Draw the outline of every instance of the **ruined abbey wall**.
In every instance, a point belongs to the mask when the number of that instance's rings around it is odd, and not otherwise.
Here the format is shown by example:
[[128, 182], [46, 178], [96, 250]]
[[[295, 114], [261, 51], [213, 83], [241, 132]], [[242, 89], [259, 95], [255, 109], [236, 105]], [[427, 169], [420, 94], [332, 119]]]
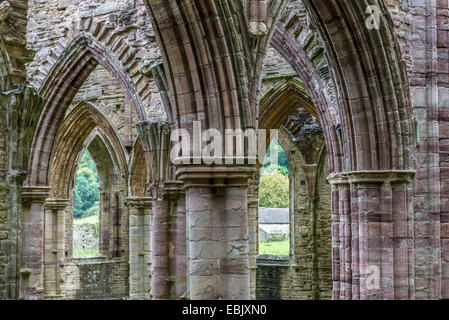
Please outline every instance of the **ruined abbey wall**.
[[[193, 2], [172, 1], [168, 7], [155, 0], [64, 0], [35, 1], [13, 0], [0, 3], [0, 299], [186, 298], [251, 297], [278, 299], [441, 299], [449, 298], [449, 84], [449, 1], [372, 0], [381, 14], [379, 28], [369, 29], [364, 18], [366, 8], [357, 0], [307, 0], [273, 1], [264, 16], [264, 1], [244, 0], [245, 13], [230, 7], [217, 12]], [[231, 201], [247, 203], [251, 223], [257, 221], [255, 177], [232, 167], [186, 167], [175, 177], [169, 175], [164, 150], [157, 125], [146, 120], [165, 120], [176, 112], [174, 125], [190, 131], [192, 118], [223, 129], [257, 125], [267, 129], [281, 128], [283, 143], [293, 168], [291, 180], [291, 256], [257, 258], [255, 226], [242, 219], [239, 236], [231, 239], [214, 239], [213, 246], [226, 246], [234, 240], [244, 248], [225, 272], [214, 267], [215, 276], [243, 280], [221, 288], [210, 275], [200, 273], [209, 262], [207, 255], [185, 252], [184, 200], [179, 201], [174, 218], [164, 209], [186, 195], [189, 220], [205, 208], [193, 206], [204, 197], [194, 193], [200, 189], [209, 200], [215, 193], [227, 201], [208, 201], [212, 212], [227, 214]], [[93, 157], [102, 169], [102, 217], [101, 258], [71, 259], [74, 173], [81, 152], [89, 147], [99, 151]], [[382, 270], [380, 288], [371, 290], [364, 285], [372, 265]], [[213, 251], [190, 221], [188, 244]], [[160, 228], [170, 216], [177, 223], [170, 231]], [[265, 39], [268, 48], [263, 70], [258, 54], [265, 51]], [[185, 273], [186, 255], [194, 268]], [[201, 292], [205, 284], [211, 284], [212, 294]], [[252, 180], [252, 192], [245, 189], [246, 180]], [[214, 260], [227, 263], [225, 252]], [[233, 225], [224, 223], [219, 228], [231, 231]], [[166, 189], [165, 181], [181, 178]], [[164, 69], [159, 45], [165, 48]], [[210, 185], [204, 186], [199, 176], [206, 176]], [[274, 33], [271, 40], [265, 35], [265, 28]], [[244, 287], [250, 273], [252, 288]], [[237, 212], [246, 216], [246, 207]], [[285, 6], [284, 12], [271, 11]], [[160, 159], [151, 156], [161, 151]], [[248, 26], [239, 25], [247, 18]], [[154, 15], [152, 23], [148, 8]]]

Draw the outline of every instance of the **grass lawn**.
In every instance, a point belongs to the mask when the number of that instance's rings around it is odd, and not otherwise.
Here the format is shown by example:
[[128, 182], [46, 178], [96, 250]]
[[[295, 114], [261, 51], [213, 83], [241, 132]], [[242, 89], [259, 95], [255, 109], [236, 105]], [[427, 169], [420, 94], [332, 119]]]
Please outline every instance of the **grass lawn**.
[[79, 219], [74, 219], [73, 223], [78, 225], [85, 224], [98, 224], [99, 222], [99, 215], [93, 215], [95, 216], [91, 216]]
[[259, 254], [278, 255], [289, 255], [290, 253], [290, 240], [284, 240], [286, 241], [270, 242], [263, 242], [259, 243]]
[[98, 255], [99, 253], [99, 249], [97, 248], [93, 249], [74, 249], [73, 253], [73, 257], [81, 257], [85, 256]]

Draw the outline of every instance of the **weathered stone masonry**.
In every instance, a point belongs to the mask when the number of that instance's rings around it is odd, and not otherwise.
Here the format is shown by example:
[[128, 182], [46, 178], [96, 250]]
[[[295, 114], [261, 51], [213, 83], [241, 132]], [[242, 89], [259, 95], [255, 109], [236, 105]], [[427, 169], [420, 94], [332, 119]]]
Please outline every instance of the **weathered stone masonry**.
[[[449, 54], [448, 1], [362, 0], [205, 0], [188, 2], [156, 0], [7, 1], [0, 1], [0, 299], [256, 299], [443, 299], [449, 297], [448, 156]], [[168, 160], [167, 133], [177, 129], [193, 131], [193, 121], [200, 121], [203, 129], [280, 129], [280, 138], [291, 167], [291, 255], [275, 260], [257, 255], [257, 165], [171, 165]], [[90, 150], [99, 170], [101, 184], [100, 257], [82, 260], [72, 258], [73, 190], [77, 165], [84, 150]], [[380, 11], [380, 28], [367, 28], [366, 6], [375, 5]], [[379, 288], [368, 287], [366, 281], [373, 269], [380, 272]]]

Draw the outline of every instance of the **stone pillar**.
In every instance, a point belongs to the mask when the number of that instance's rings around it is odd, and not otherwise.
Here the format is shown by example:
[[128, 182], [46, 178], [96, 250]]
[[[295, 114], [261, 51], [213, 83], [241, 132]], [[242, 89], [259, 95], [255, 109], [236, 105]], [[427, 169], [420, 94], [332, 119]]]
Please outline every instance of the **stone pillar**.
[[122, 229], [122, 223], [123, 207], [121, 201], [121, 197], [120, 192], [115, 192], [111, 194], [111, 200], [112, 204], [111, 211], [112, 240], [111, 245], [111, 256], [114, 258], [118, 258], [122, 256], [124, 249], [123, 251], [122, 242], [123, 244], [121, 231]]
[[328, 178], [332, 188], [331, 194], [332, 198], [332, 242], [333, 296], [333, 300], [341, 300], [352, 299], [353, 292], [356, 299], [359, 291], [359, 277], [357, 272], [352, 272], [358, 264], [358, 245], [357, 228], [358, 230], [357, 216], [351, 217], [350, 203], [351, 199], [350, 194], [350, 184], [347, 176], [343, 174]]
[[265, 36], [268, 32], [265, 24], [267, 7], [266, 0], [249, 0], [249, 15], [248, 19], [249, 23], [249, 30], [252, 36], [255, 37]]
[[152, 267], [151, 290], [151, 298], [157, 300], [164, 299], [168, 299], [169, 295], [169, 285], [168, 281], [169, 275], [169, 265], [168, 261], [169, 247], [169, 227], [170, 203], [164, 199], [153, 200], [153, 225], [151, 242], [152, 258], [153, 263]]
[[168, 224], [169, 222], [169, 248], [168, 259], [170, 275], [169, 299], [185, 299], [187, 290], [187, 262], [186, 249], [187, 245], [186, 240], [186, 212], [185, 193], [180, 182], [165, 183], [165, 191], [169, 198], [171, 204], [170, 209], [171, 207]]
[[246, 300], [250, 299], [249, 241], [248, 230], [248, 179], [254, 172], [253, 168], [244, 167], [240, 168], [222, 167], [182, 167], [177, 172], [177, 178], [185, 182], [186, 194], [187, 225], [189, 254], [188, 259], [189, 293], [191, 300], [202, 300], [223, 299], [230, 300], [237, 299]]
[[150, 300], [151, 267], [151, 231], [152, 225], [151, 221], [152, 215], [152, 198], [128, 198], [126, 202], [129, 212], [129, 263], [130, 273], [129, 277], [130, 295], [130, 299], [135, 300]]
[[186, 292], [186, 276], [187, 272], [186, 257], [186, 241], [185, 202], [185, 198], [181, 182], [166, 182], [158, 187], [158, 191], [154, 191], [153, 194], [156, 198], [153, 202], [153, 229], [152, 241], [153, 267], [151, 290], [151, 297], [156, 300], [165, 299], [178, 299], [185, 298]]
[[19, 298], [29, 300], [39, 300], [44, 299], [44, 204], [49, 195], [49, 187], [23, 187], [22, 194], [23, 211], [22, 212], [22, 225], [21, 244], [22, 250], [21, 257]]
[[334, 269], [334, 299], [414, 299], [413, 244], [413, 209], [412, 211], [410, 185], [414, 172], [408, 171], [361, 171], [330, 176], [329, 180], [333, 185], [333, 230], [334, 242], [339, 244], [338, 260], [334, 254], [334, 268], [339, 267], [339, 273]]
[[171, 163], [170, 154], [171, 143], [170, 138], [170, 127], [168, 123], [147, 121], [139, 124], [138, 128], [146, 158], [149, 171], [149, 191], [152, 195], [153, 202], [152, 235], [151, 239], [152, 257], [151, 299], [181, 299], [186, 297], [186, 276], [187, 272], [186, 257], [185, 208], [185, 200], [183, 188], [183, 183], [175, 180], [175, 166]]
[[258, 237], [259, 225], [258, 221], [259, 217], [259, 191], [258, 193], [259, 185], [259, 168], [254, 176], [250, 181], [250, 185], [248, 195], [248, 223], [249, 245], [249, 256], [250, 278], [250, 300], [256, 300], [257, 270], [257, 257], [259, 253], [258, 248]]
[[100, 191], [99, 198], [99, 203], [100, 219], [99, 223], [100, 227], [99, 248], [99, 252], [101, 256], [111, 258], [113, 257], [113, 234], [114, 222], [112, 210], [111, 199], [111, 193], [104, 191]]
[[63, 278], [64, 280], [63, 270], [61, 264], [65, 259], [65, 212], [70, 200], [62, 199], [47, 199], [45, 203], [45, 214], [44, 237], [44, 261], [45, 265], [44, 270], [44, 281], [45, 299], [63, 299]]

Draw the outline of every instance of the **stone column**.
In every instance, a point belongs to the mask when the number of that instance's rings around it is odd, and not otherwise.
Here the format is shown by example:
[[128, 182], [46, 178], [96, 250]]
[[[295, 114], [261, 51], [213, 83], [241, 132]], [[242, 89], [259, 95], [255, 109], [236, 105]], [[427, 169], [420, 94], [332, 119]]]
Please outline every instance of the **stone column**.
[[331, 195], [332, 197], [332, 241], [333, 295], [333, 300], [347, 300], [352, 299], [353, 292], [357, 300], [359, 288], [359, 278], [357, 271], [353, 273], [353, 269], [357, 270], [358, 260], [358, 245], [357, 228], [358, 230], [357, 216], [351, 217], [350, 203], [351, 199], [350, 194], [350, 184], [347, 176], [343, 174], [333, 176], [328, 179], [332, 187]]
[[250, 181], [248, 196], [248, 223], [249, 245], [249, 256], [250, 278], [250, 300], [256, 300], [257, 272], [257, 257], [259, 253], [258, 248], [258, 237], [259, 225], [258, 221], [259, 217], [259, 168]]
[[65, 258], [65, 212], [70, 200], [64, 199], [47, 199], [45, 203], [45, 214], [44, 237], [44, 261], [45, 265], [44, 270], [44, 281], [45, 299], [63, 299], [63, 281], [64, 277], [61, 262], [64, 262]]
[[152, 257], [151, 299], [180, 299], [186, 297], [186, 276], [187, 272], [186, 259], [185, 209], [185, 200], [182, 182], [175, 180], [175, 168], [170, 159], [170, 127], [168, 123], [147, 121], [139, 124], [138, 129], [146, 157], [149, 170], [149, 191], [152, 195], [153, 202], [152, 235], [151, 239]]
[[188, 243], [188, 262], [189, 292], [191, 300], [234, 299], [250, 300], [249, 240], [248, 231], [248, 180], [254, 172], [253, 168], [244, 167], [240, 168], [222, 167], [192, 167], [182, 167], [177, 172], [177, 177], [186, 183], [186, 199]]
[[152, 215], [152, 198], [128, 198], [126, 202], [129, 212], [129, 263], [130, 273], [129, 277], [130, 293], [130, 299], [135, 300], [150, 300], [151, 265], [151, 231], [152, 225], [151, 221]]
[[255, 37], [265, 36], [268, 32], [265, 24], [267, 7], [266, 0], [250, 0], [249, 3], [248, 13], [249, 30], [252, 36]]
[[185, 193], [183, 189], [183, 184], [179, 182], [169, 182], [165, 184], [165, 192], [171, 204], [170, 206], [169, 225], [169, 246], [168, 259], [170, 275], [169, 298], [172, 299], [185, 299], [187, 290], [187, 264], [186, 249], [187, 245], [186, 240], [186, 214]]
[[110, 192], [100, 191], [99, 198], [99, 203], [100, 219], [99, 223], [100, 227], [99, 248], [99, 252], [101, 256], [106, 257], [112, 258], [111, 252], [112, 242], [112, 234], [113, 222], [111, 212], [111, 196]]
[[178, 299], [185, 298], [186, 292], [186, 275], [187, 271], [186, 258], [186, 241], [185, 202], [185, 198], [181, 182], [166, 182], [158, 187], [158, 191], [153, 191], [153, 196], [157, 197], [153, 202], [153, 229], [152, 240], [153, 268], [151, 290], [151, 297], [156, 300], [165, 299]]
[[[330, 176], [329, 180], [333, 185], [333, 210], [334, 222], [333, 231], [334, 239], [338, 239], [339, 245], [339, 258], [333, 267], [339, 266], [339, 290], [334, 285], [334, 298], [347, 299], [414, 299], [413, 244], [413, 215], [410, 186], [414, 173], [410, 171], [361, 171]], [[340, 218], [335, 220], [335, 214]]]
[[169, 295], [169, 282], [168, 284], [169, 272], [168, 268], [169, 266], [168, 260], [169, 248], [169, 227], [170, 203], [164, 199], [153, 200], [153, 218], [152, 223], [153, 225], [151, 242], [152, 258], [153, 263], [152, 267], [151, 290], [151, 298], [157, 300], [164, 299], [168, 299]]
[[44, 204], [49, 195], [49, 187], [23, 187], [22, 194], [23, 212], [22, 210], [21, 243], [22, 251], [21, 256], [19, 299], [36, 300], [44, 299]]

